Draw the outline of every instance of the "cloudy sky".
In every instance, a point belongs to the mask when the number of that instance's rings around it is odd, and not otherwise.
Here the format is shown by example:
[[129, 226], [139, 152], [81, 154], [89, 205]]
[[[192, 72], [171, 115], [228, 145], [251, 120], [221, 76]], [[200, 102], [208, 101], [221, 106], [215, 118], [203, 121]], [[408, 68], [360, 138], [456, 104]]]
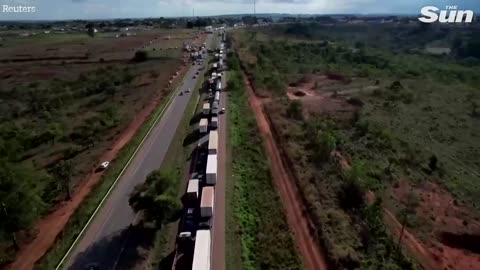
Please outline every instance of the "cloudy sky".
[[[0, 20], [29, 20], [46, 19], [50, 20], [69, 19], [92, 19], [155, 17], [191, 16], [194, 10], [196, 16], [218, 15], [225, 14], [253, 13], [253, 0], [0, 0]], [[424, 5], [434, 5], [442, 9], [447, 5], [457, 5], [459, 9], [470, 9], [480, 13], [480, 0], [257, 0], [256, 13], [284, 13], [307, 14], [355, 13], [370, 14], [374, 13], [417, 14]], [[33, 13], [8, 13], [3, 10], [4, 5], [13, 6], [35, 6], [37, 10]]]

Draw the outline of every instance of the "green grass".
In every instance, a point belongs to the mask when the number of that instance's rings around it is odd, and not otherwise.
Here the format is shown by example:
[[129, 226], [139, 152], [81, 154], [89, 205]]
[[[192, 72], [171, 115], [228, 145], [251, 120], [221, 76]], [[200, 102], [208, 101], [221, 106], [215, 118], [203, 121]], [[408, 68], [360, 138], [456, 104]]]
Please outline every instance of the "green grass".
[[[234, 212], [226, 216], [228, 228], [227, 232], [226, 249], [227, 269], [301, 269], [302, 266], [293, 243], [292, 237], [279, 198], [274, 189], [266, 156], [262, 147], [263, 143], [258, 131], [254, 117], [248, 106], [247, 96], [238, 64], [228, 64], [232, 67], [228, 74], [229, 112], [229, 132], [231, 148], [232, 162], [228, 167], [230, 171], [226, 175], [232, 175], [233, 186], [227, 186], [227, 212]], [[232, 55], [228, 61], [238, 61]]]
[[[140, 129], [134, 137], [119, 153], [117, 157], [112, 164], [110, 168], [100, 180], [98, 185], [93, 189], [89, 195], [72, 216], [62, 231], [57, 238], [55, 243], [42, 259], [38, 262], [34, 269], [44, 270], [49, 270], [54, 269], [70, 247], [84, 226], [116, 179], [147, 133], [154, 123], [157, 118], [161, 117], [165, 108], [168, 104], [165, 102], [157, 108]], [[168, 100], [172, 95], [176, 95], [176, 91], [173, 91], [165, 101]]]

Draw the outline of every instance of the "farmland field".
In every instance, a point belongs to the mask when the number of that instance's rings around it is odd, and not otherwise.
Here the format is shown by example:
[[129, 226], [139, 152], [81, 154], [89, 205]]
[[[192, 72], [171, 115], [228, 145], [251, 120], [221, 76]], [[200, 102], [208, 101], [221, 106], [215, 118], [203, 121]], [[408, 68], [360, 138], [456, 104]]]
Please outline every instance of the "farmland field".
[[[444, 26], [427, 28], [421, 25], [346, 25], [291, 24], [235, 32], [233, 44], [246, 74], [255, 88], [255, 93], [261, 100], [278, 145], [284, 153], [309, 212], [309, 217], [315, 225], [314, 236], [325, 250], [330, 265], [335, 269], [415, 269], [421, 267], [428, 269], [474, 269], [479, 267], [480, 256], [471, 241], [479, 238], [480, 154], [480, 68], [477, 29], [455, 29]], [[443, 54], [431, 55], [424, 51], [430, 46], [450, 48]], [[403, 249], [396, 249], [400, 237]], [[400, 233], [402, 226], [406, 228], [405, 233]]]
[[[9, 170], [17, 175], [24, 186], [18, 188], [19, 193], [12, 192], [16, 186], [7, 181], [2, 182], [2, 196], [8, 212], [18, 214], [17, 221], [10, 230], [19, 230], [17, 241], [22, 244], [35, 234], [27, 229], [40, 217], [46, 214], [72, 193], [86, 175], [93, 172], [103, 160], [99, 160], [102, 154], [111, 148], [125, 130], [133, 122], [143, 122], [150, 109], [162, 103], [173, 89], [172, 80], [178, 81], [183, 65], [183, 42], [191, 43], [196, 37], [196, 33], [190, 30], [168, 29], [139, 31], [129, 36], [116, 36], [120, 33], [97, 33], [93, 38], [83, 33], [40, 33], [30, 36], [20, 36], [16, 33], [2, 32], [0, 51], [0, 139], [1, 166], [4, 172]], [[0, 266], [12, 259], [14, 248], [7, 230], [1, 230], [0, 237]], [[10, 208], [11, 203], [24, 195], [33, 199], [19, 208]], [[147, 59], [134, 61], [137, 50], [147, 51]]]

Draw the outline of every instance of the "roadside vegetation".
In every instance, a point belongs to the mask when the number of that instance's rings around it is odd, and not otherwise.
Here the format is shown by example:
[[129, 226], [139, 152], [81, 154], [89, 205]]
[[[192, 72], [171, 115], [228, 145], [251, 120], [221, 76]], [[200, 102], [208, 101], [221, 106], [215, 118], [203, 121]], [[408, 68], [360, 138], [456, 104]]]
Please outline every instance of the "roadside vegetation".
[[301, 262], [297, 254], [282, 206], [273, 186], [267, 159], [262, 147], [262, 140], [258, 132], [253, 115], [249, 108], [247, 97], [239, 61], [235, 55], [230, 53], [228, 57], [228, 77], [227, 92], [229, 96], [229, 133], [232, 162], [228, 167], [231, 171], [226, 175], [231, 175], [231, 179], [227, 179], [227, 269], [302, 269]]
[[[452, 54], [433, 56], [423, 50], [427, 44], [423, 41], [426, 31], [422, 25], [404, 26], [328, 26], [304, 24], [294, 24], [261, 29], [256, 31], [236, 31], [234, 43], [244, 67], [255, 87], [256, 95], [270, 98], [265, 107], [279, 143], [288, 158], [316, 229], [316, 236], [322, 244], [333, 267], [341, 269], [416, 269], [416, 264], [397, 247], [398, 238], [383, 221], [384, 207], [394, 213], [398, 220], [427, 243], [434, 245], [446, 244], [437, 236], [446, 230], [473, 235], [478, 214], [480, 190], [477, 184], [480, 169], [479, 158], [480, 119], [478, 113], [480, 74], [475, 35], [467, 29], [429, 29], [438, 35], [438, 43], [452, 48]], [[444, 212], [432, 199], [436, 192], [451, 193], [454, 199], [448, 202], [455, 211]], [[454, 215], [464, 226], [459, 228], [449, 215]], [[382, 40], [377, 40], [372, 33], [383, 32]], [[410, 254], [422, 264], [422, 259], [411, 251]], [[464, 248], [468, 257], [469, 247], [459, 245]], [[447, 33], [442, 40], [438, 33]], [[461, 208], [463, 215], [458, 214]]]
[[[72, 216], [64, 228], [61, 234], [57, 239], [55, 244], [37, 264], [35, 269], [54, 269], [70, 247], [75, 239], [97, 207], [131, 157], [142, 140], [154, 123], [156, 118], [160, 117], [163, 110], [167, 104], [166, 102], [157, 108], [157, 109], [144, 124], [135, 136], [119, 153], [115, 161], [110, 167], [108, 171], [102, 178], [99, 185], [94, 188], [94, 189]], [[169, 173], [166, 178], [170, 177]]]
[[[63, 38], [52, 36], [30, 37], [36, 48], [27, 42], [20, 44], [15, 43], [15, 38], [5, 38], [0, 54], [2, 59], [13, 55], [23, 61], [18, 63], [6, 61], [0, 63], [0, 150], [2, 168], [0, 183], [2, 193], [0, 223], [0, 265], [6, 264], [13, 259], [18, 245], [29, 241], [36, 233], [29, 230], [41, 217], [49, 213], [57, 203], [69, 200], [82, 179], [99, 165], [101, 155], [106, 152], [116, 138], [146, 106], [153, 101], [164, 102], [169, 93], [168, 82], [181, 62], [177, 56], [146, 59], [137, 63], [131, 61], [134, 54], [119, 46], [117, 55], [106, 53], [99, 48], [113, 44], [114, 39], [108, 39], [106, 34], [101, 41], [86, 36], [67, 35]], [[95, 207], [95, 202], [105, 194], [121, 168], [112, 163], [108, 171], [114, 171], [95, 190], [98, 194], [92, 195], [91, 201], [82, 205], [84, 209], [79, 211], [80, 222], [75, 217], [71, 223], [84, 223]], [[124, 164], [136, 146], [127, 146], [114, 163]], [[77, 50], [90, 52], [89, 59], [78, 59], [74, 54]], [[36, 61], [35, 57], [51, 57], [59, 57], [64, 60], [53, 59], [43, 62]], [[22, 57], [15, 51], [19, 48], [25, 48], [30, 54]], [[141, 35], [137, 42], [147, 38]], [[59, 46], [63, 48], [61, 53], [57, 52]]]

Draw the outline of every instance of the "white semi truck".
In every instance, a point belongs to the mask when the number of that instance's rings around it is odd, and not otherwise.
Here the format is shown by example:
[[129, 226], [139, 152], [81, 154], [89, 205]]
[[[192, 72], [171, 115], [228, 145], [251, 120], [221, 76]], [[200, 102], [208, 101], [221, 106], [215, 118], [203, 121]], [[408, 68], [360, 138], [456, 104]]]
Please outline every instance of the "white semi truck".
[[215, 154], [209, 154], [207, 158], [206, 177], [206, 184], [209, 185], [215, 185], [217, 181], [217, 155]]

